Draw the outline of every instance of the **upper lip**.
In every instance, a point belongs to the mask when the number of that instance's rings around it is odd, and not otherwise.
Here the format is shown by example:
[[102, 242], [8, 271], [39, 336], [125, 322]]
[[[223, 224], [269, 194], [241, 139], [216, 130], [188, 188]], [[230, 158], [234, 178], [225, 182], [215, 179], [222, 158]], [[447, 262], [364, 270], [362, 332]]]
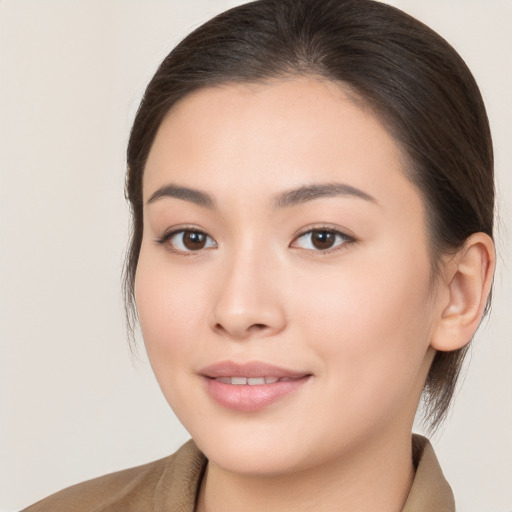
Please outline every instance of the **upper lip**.
[[208, 366], [200, 370], [200, 374], [206, 377], [212, 378], [233, 377], [246, 377], [250, 378], [263, 377], [288, 378], [299, 378], [309, 375], [311, 373], [292, 370], [280, 367], [259, 361], [255, 361], [242, 363], [236, 363], [232, 361], [221, 361]]

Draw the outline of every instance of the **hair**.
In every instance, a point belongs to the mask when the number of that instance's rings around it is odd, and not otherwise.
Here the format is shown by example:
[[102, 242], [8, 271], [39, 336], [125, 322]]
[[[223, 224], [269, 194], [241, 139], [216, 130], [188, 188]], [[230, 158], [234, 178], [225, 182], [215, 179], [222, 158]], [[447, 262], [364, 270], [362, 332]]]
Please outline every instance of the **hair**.
[[[147, 157], [158, 129], [164, 117], [177, 102], [199, 89], [227, 84], [265, 83], [273, 79], [300, 76], [320, 77], [346, 86], [369, 106], [403, 150], [407, 160], [405, 173], [421, 192], [426, 207], [433, 276], [437, 275], [442, 255], [459, 249], [471, 234], [482, 231], [492, 238], [494, 209], [493, 151], [488, 121], [482, 98], [472, 74], [458, 53], [441, 37], [422, 23], [394, 7], [370, 0], [261, 0], [244, 4], [220, 14], [193, 31], [164, 59], [146, 90], [132, 128], [127, 153], [126, 195], [132, 212], [132, 232], [124, 270], [125, 298], [130, 331], [137, 322], [134, 283], [143, 232], [142, 180]], [[433, 432], [447, 415], [467, 348], [435, 354], [423, 391], [424, 419]]]

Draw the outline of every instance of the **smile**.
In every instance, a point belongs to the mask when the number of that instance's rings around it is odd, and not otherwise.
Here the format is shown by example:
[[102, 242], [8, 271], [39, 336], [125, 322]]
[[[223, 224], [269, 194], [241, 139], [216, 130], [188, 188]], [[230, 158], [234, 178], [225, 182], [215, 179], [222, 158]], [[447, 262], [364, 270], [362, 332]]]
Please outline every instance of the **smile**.
[[261, 362], [235, 363], [231, 361], [224, 361], [206, 367], [199, 372], [204, 382], [206, 393], [216, 404], [228, 409], [243, 412], [256, 412], [265, 408], [297, 393], [311, 378], [313, 374], [283, 368]]
[[257, 386], [267, 384], [273, 384], [277, 382], [284, 382], [294, 380], [290, 377], [284, 377], [280, 378], [269, 376], [265, 377], [221, 377], [215, 378], [216, 381], [221, 382], [226, 384], [237, 385], [244, 385]]

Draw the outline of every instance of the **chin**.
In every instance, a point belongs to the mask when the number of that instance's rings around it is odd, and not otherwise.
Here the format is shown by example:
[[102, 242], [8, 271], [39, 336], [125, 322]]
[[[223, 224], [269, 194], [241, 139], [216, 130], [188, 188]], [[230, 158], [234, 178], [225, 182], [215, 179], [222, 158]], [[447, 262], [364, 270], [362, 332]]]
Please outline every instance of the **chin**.
[[318, 464], [319, 460], [323, 458], [329, 458], [332, 454], [332, 446], [326, 451], [324, 443], [325, 439], [317, 439], [305, 437], [303, 425], [291, 426], [262, 425], [255, 421], [251, 426], [227, 426], [221, 427], [214, 425], [207, 431], [202, 430], [190, 432], [197, 445], [210, 461], [225, 471], [248, 476], [277, 476], [305, 470]]
[[203, 451], [209, 460], [223, 470], [229, 472], [241, 475], [249, 476], [272, 477], [306, 469], [297, 456], [297, 450], [291, 453], [285, 449], [278, 449], [273, 445], [267, 444], [267, 446], [256, 445], [248, 446], [244, 443], [239, 444], [231, 444], [227, 446], [215, 446], [205, 450], [200, 446]]

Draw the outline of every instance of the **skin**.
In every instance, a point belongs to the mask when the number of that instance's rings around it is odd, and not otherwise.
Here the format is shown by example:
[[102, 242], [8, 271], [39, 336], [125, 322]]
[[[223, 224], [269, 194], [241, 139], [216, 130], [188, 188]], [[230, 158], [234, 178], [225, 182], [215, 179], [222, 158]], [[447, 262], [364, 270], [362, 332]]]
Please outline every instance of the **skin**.
[[[135, 295], [148, 356], [166, 399], [209, 461], [199, 498], [198, 510], [293, 511], [309, 510], [396, 511], [403, 507], [413, 478], [410, 438], [414, 414], [436, 348], [453, 350], [455, 343], [467, 343], [478, 324], [493, 268], [492, 245], [483, 235], [470, 242], [460, 256], [450, 258], [440, 279], [432, 279], [424, 203], [420, 192], [404, 175], [405, 158], [400, 148], [375, 117], [338, 84], [311, 78], [299, 78], [260, 85], [232, 85], [201, 90], [182, 100], [164, 119], [150, 152], [144, 176], [144, 232], [136, 278]], [[237, 362], [260, 361], [311, 375], [298, 390], [253, 413], [223, 408], [208, 395], [200, 372], [205, 366], [227, 360]], [[276, 206], [275, 197], [302, 186], [335, 183], [349, 185], [372, 199], [348, 193], [318, 198], [286, 206]], [[209, 195], [213, 204], [197, 204], [189, 197], [153, 196], [169, 184], [195, 189]], [[180, 232], [161, 243], [166, 232], [187, 228], [208, 234], [204, 249], [188, 250]], [[329, 250], [316, 249], [307, 233], [321, 228], [342, 233]], [[459, 272], [461, 260], [469, 271]]]

